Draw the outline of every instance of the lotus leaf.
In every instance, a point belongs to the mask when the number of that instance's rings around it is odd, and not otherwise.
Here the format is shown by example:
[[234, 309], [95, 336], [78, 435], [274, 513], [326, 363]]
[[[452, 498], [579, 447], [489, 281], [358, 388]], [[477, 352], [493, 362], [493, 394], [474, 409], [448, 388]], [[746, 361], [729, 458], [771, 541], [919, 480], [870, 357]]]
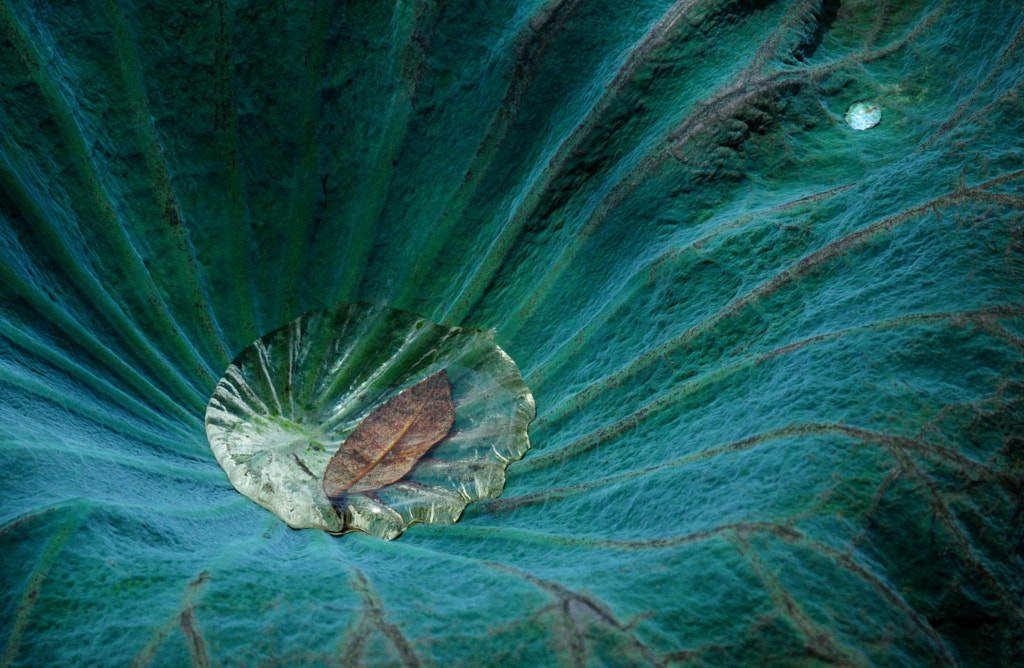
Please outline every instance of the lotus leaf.
[[[1024, 664], [1024, 138], [1024, 6], [1003, 0], [533, 0], [353, 2], [334, 0], [1, 0], [0, 19], [0, 665], [424, 665], [983, 666]], [[494, 332], [494, 343], [514, 360], [537, 404], [528, 453], [509, 467], [503, 495], [469, 504], [455, 525], [412, 525], [396, 540], [293, 528], [234, 489], [207, 444], [203, 414], [224, 369], [254, 341], [304, 314], [359, 302], [416, 314], [442, 326]], [[883, 123], [852, 132], [843, 115], [861, 100], [885, 110]], [[402, 390], [441, 366], [378, 388]]]

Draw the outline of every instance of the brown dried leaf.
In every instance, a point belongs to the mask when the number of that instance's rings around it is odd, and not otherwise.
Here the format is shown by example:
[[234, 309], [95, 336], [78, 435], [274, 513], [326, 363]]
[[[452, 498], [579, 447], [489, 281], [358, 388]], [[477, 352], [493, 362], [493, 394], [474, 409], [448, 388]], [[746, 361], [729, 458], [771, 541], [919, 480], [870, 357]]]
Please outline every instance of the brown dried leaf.
[[401, 479], [430, 448], [447, 435], [454, 421], [454, 406], [451, 399], [451, 386], [446, 370], [442, 370], [393, 397], [369, 414], [348, 437], [329, 462], [323, 480], [323, 489], [329, 498], [336, 499], [346, 494], [375, 490]]

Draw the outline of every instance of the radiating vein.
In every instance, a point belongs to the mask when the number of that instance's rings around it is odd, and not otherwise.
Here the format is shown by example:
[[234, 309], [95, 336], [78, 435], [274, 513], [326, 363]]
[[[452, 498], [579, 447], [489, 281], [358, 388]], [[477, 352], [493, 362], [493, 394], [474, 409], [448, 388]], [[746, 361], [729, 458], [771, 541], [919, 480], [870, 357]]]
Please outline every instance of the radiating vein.
[[[159, 404], [166, 404], [170, 400], [161, 396], [161, 391], [137, 371], [128, 365], [117, 355], [96, 339], [93, 334], [64, 310], [11, 270], [6, 264], [0, 263], [0, 281], [9, 292], [20, 296], [42, 317], [48, 320], [67, 335], [69, 339], [76, 342], [91, 356], [112, 372], [134, 385], [142, 389]], [[179, 374], [173, 373], [170, 378], [178, 379], [176, 383], [171, 383], [171, 387], [186, 405], [200, 411], [205, 399], [197, 392], [183, 383]], [[172, 411], [179, 413], [188, 410], [171, 402], [168, 406]]]
[[[551, 370], [575, 355], [609, 322], [613, 320], [635, 298], [637, 293], [645, 288], [646, 276], [657, 274], [661, 267], [669, 264], [691, 249], [700, 249], [725, 232], [743, 227], [750, 223], [783, 211], [830, 198], [851, 188], [856, 184], [848, 184], [829, 190], [815, 193], [766, 209], [748, 213], [726, 221], [696, 240], [684, 246], [673, 247], [635, 271], [631, 277], [623, 282], [621, 289], [609, 295], [601, 309], [587, 320], [574, 334], [560, 342], [556, 341], [547, 348], [549, 354], [523, 376], [536, 392], [552, 375]], [[503, 330], [502, 335], [509, 336], [508, 330]]]
[[15, 46], [22, 64], [26, 68], [46, 100], [62, 139], [71, 154], [73, 167], [82, 179], [88, 196], [83, 203], [89, 205], [98, 220], [92, 228], [105, 237], [109, 244], [116, 249], [116, 256], [127, 278], [139, 287], [140, 294], [144, 295], [143, 304], [156, 322], [161, 323], [165, 331], [171, 333], [172, 346], [177, 356], [211, 386], [216, 378], [192, 345], [176, 325], [137, 252], [132, 246], [103, 186], [99, 171], [82, 137], [81, 130], [37, 51], [8, 6], [0, 3], [0, 27]]
[[[682, 467], [724, 455], [749, 450], [780, 439], [827, 435], [841, 436], [855, 441], [889, 447], [899, 447], [944, 464], [955, 470], [961, 470], [971, 475], [974, 480], [994, 481], [1011, 488], [1014, 483], [1009, 476], [965, 456], [954, 448], [939, 442], [922, 440], [834, 422], [801, 422], [770, 430], [725, 444], [698, 451], [664, 463], [631, 470], [618, 474], [562, 487], [551, 488], [522, 495], [484, 501], [477, 507], [493, 515], [500, 515], [525, 507], [582, 495], [591, 491], [667, 469]], [[513, 467], [509, 471], [510, 476], [527, 470]]]
[[37, 558], [17, 608], [4, 653], [0, 660], [0, 668], [8, 668], [13, 665], [18, 656], [20, 643], [45, 580], [50, 571], [57, 562], [65, 545], [78, 528], [88, 518], [88, 511], [80, 508], [71, 508], [57, 529], [47, 546]]
[[[714, 369], [666, 391], [660, 396], [636, 410], [628, 416], [609, 426], [595, 430], [583, 437], [558, 448], [526, 459], [515, 466], [510, 473], [515, 475], [563, 463], [566, 458], [578, 456], [634, 428], [643, 421], [704, 389], [739, 373], [751, 369], [783, 355], [792, 353], [805, 347], [872, 330], [879, 331], [915, 324], [948, 321], [954, 324], [965, 323], [999, 313], [1024, 314], [1024, 309], [1016, 309], [1012, 306], [998, 306], [990, 309], [970, 312], [914, 314], [884, 320], [819, 335], [788, 344], [768, 352], [746, 357]], [[547, 421], [542, 418], [535, 423], [534, 429]]]
[[[128, 347], [156, 377], [162, 378], [176, 398], [190, 404], [200, 396], [195, 389], [187, 386], [182, 377], [155, 349], [150, 340], [130, 320], [101, 285], [96, 276], [84, 269], [83, 264], [71, 251], [40, 206], [28, 193], [17, 173], [4, 156], [0, 161], [0, 183], [41, 243], [53, 257], [55, 263], [68, 273], [70, 281], [96, 310], [99, 316], [122, 334]], [[87, 349], [107, 349], [81, 326], [26, 281], [15, 275], [12, 269], [0, 265], [1, 284], [12, 293], [20, 294], [43, 314], [49, 315], [52, 322], [70, 335], [72, 339], [82, 342]], [[117, 356], [108, 353], [96, 359], [107, 362], [106, 366], [130, 383], [142, 389], [158, 403], [176, 412], [183, 410], [164, 396], [168, 390], [158, 390], [150, 379], [145, 378]]]
[[171, 452], [184, 452], [192, 449], [177, 439], [168, 438], [162, 434], [155, 433], [139, 427], [135, 422], [112, 416], [109, 411], [82, 402], [22, 371], [0, 366], [0, 380], [20, 388], [29, 393], [79, 415], [97, 424], [106, 426], [127, 436], [135, 438], [148, 445], [162, 447]]
[[985, 78], [964, 101], [962, 101], [936, 131], [916, 148], [914, 152], [923, 152], [931, 146], [961, 122], [982, 93], [989, 88], [998, 76], [1003, 75], [1006, 67], [1010, 62], [1012, 57], [1024, 42], [1024, 23], [1022, 23], [1008, 43], [1001, 51], [998, 59]]
[[[750, 81], [750, 67], [731, 83], [719, 88], [721, 92], [706, 104], [699, 105], [695, 113], [677, 129], [669, 133], [654, 151], [648, 153], [611, 184], [598, 190], [600, 201], [587, 206], [587, 218], [571, 240], [563, 248], [561, 254], [538, 284], [538, 288], [521, 303], [508, 322], [521, 323], [535, 311], [543, 297], [547, 295], [582, 247], [604, 219], [636, 189], [641, 182], [669, 157], [679, 158], [678, 147], [685, 144], [693, 137], [707, 129], [709, 124], [741, 108], [743, 103], [772, 91], [801, 86], [806, 82], [817, 80], [841, 68], [882, 58], [906, 46], [924, 30], [938, 20], [954, 0], [947, 0], [944, 4], [921, 19], [914, 28], [892, 43], [876, 50], [847, 57], [833, 63], [775, 73]], [[444, 315], [449, 319], [463, 316], [473, 308], [503, 264], [533, 209], [519, 207], [511, 220], [520, 221], [515, 224], [507, 223], [489, 248], [484, 259], [477, 263], [474, 277], [462, 287], [462, 293]], [[545, 189], [564, 165], [553, 159], [546, 170]], [[532, 207], [536, 205], [536, 198], [529, 200]]]
[[[184, 434], [183, 424], [170, 421], [153, 407], [143, 403], [107, 382], [104, 378], [74, 361], [57, 349], [44, 345], [21, 329], [13, 326], [5, 319], [0, 318], [0, 335], [26, 352], [44, 360], [100, 395], [104, 395], [153, 423], [160, 424], [166, 429]], [[171, 403], [170, 407], [184, 423], [194, 423], [198, 420], [196, 415], [188, 413], [176, 404]]]
[[970, 200], [985, 190], [1008, 180], [1016, 180], [1024, 177], [1024, 171], [1000, 176], [970, 188], [960, 189], [935, 198], [925, 203], [879, 220], [826, 244], [816, 251], [810, 253], [745, 294], [733, 300], [713, 315], [688, 329], [683, 333], [645, 353], [617, 371], [562, 402], [540, 417], [538, 421], [556, 422], [646, 368], [658, 359], [682, 347], [721, 321], [735, 316], [745, 307], [765, 298], [847, 252], [855, 247], [868, 242], [881, 234], [890, 232], [905, 222], [944, 206]]
[[[345, 262], [341, 262], [334, 284], [338, 286], [335, 295], [339, 301], [352, 301], [357, 297], [369, 259], [375, 235], [373, 229], [383, 211], [393, 176], [396, 159], [413, 117], [414, 105], [428, 55], [426, 51], [438, 9], [439, 0], [415, 0], [411, 2], [395, 3], [395, 13], [415, 10], [411, 24], [413, 29], [397, 59], [401, 64], [400, 86], [391, 101], [382, 126], [382, 135], [370, 175], [361, 192], [359, 209], [350, 236], [350, 242]], [[401, 24], [401, 19], [396, 15], [395, 22]]]
[[214, 59], [216, 70], [216, 116], [214, 129], [225, 174], [230, 223], [222, 230], [225, 235], [227, 248], [231, 251], [228, 275], [232, 281], [235, 300], [240, 318], [237, 327], [239, 335], [246, 341], [254, 340], [259, 334], [256, 330], [256, 314], [260, 300], [253, 282], [254, 271], [251, 250], [253, 240], [251, 219], [245, 198], [245, 191], [241, 171], [242, 164], [233, 61], [234, 8], [228, 5], [228, 0], [216, 0], [219, 25]]
[[214, 362], [220, 367], [226, 366], [230, 360], [222, 331], [215, 319], [189, 232], [173, 189], [171, 177], [162, 145], [157, 135], [145, 90], [141, 68], [119, 4], [117, 0], [106, 0], [106, 8], [116, 41], [114, 49], [118, 56], [121, 77], [125, 85], [127, 99], [132, 112], [134, 128], [140, 141], [152, 187], [163, 219], [164, 231], [173, 241], [174, 255], [163, 256], [162, 263], [178, 266], [177, 276], [183, 279], [183, 285], [174, 286], [185, 291], [200, 329], [208, 338], [204, 341], [216, 356]]
[[[548, 47], [562, 29], [581, 0], [555, 0], [557, 2], [544, 4], [533, 17], [526, 21], [513, 40], [512, 50], [516, 57], [505, 94], [491, 118], [481, 143], [477, 148], [460, 184], [449, 197], [437, 217], [429, 226], [432, 238], [445, 239], [451, 234], [454, 227], [462, 218], [474, 195], [490, 168], [518, 115], [519, 109], [534, 78], [535, 71]], [[436, 255], [445, 247], [441, 244], [430, 244], [430, 251], [423, 253], [412, 274], [404, 283], [408, 286], [405, 298], [410, 297], [435, 268]]]
[[813, 621], [805, 610], [789, 592], [772, 570], [759, 556], [742, 534], [733, 533], [730, 541], [745, 560], [747, 565], [759, 580], [770, 598], [777, 612], [783, 615], [803, 634], [806, 651], [812, 655], [834, 665], [847, 666], [869, 666], [868, 659], [861, 651], [842, 644], [834, 634], [826, 631]]
[[290, 243], [283, 251], [285, 274], [282, 289], [284, 296], [284, 317], [290, 319], [300, 314], [302, 287], [312, 235], [314, 212], [314, 199], [319, 188], [319, 124], [322, 105], [322, 73], [333, 0], [315, 0], [304, 4], [308, 5], [310, 29], [304, 57], [304, 77], [299, 87], [304, 101], [301, 117], [298, 124], [299, 149], [294, 168], [293, 186], [287, 212], [290, 230], [288, 237]]

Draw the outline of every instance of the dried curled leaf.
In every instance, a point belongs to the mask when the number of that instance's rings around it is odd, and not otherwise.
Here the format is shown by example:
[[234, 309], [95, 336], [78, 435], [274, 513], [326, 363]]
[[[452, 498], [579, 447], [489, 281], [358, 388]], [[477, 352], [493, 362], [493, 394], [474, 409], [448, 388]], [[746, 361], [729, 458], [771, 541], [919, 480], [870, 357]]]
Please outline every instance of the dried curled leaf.
[[375, 490], [392, 483], [406, 475], [426, 452], [448, 434], [454, 421], [455, 410], [451, 397], [451, 385], [446, 370], [443, 369], [390, 399], [367, 416], [341, 445], [328, 464], [323, 481], [324, 491], [330, 499], [339, 499], [346, 494]]

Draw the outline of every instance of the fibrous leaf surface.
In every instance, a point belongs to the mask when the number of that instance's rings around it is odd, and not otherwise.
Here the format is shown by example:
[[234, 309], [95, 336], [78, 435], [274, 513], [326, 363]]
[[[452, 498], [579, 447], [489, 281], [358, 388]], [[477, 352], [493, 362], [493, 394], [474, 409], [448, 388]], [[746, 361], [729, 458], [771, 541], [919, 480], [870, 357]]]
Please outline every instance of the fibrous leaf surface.
[[[0, 666], [77, 665], [411, 665], [1024, 666], [1024, 5], [1004, 0], [510, 0], [344, 2], [340, 0], [80, 1], [0, 0], [0, 636]], [[380, 304], [453, 327], [488, 331], [521, 371], [538, 404], [529, 453], [502, 473], [503, 495], [469, 504], [455, 525], [430, 525], [431, 509], [490, 488], [493, 475], [464, 491], [456, 481], [484, 467], [468, 456], [456, 478], [443, 458], [487, 432], [492, 414], [463, 400], [510, 386], [465, 371], [474, 365], [440, 358], [408, 372], [343, 382], [329, 398], [286, 391], [292, 338], [284, 332], [267, 357], [270, 385], [252, 343], [264, 333], [340, 301]], [[395, 530], [419, 520], [396, 541], [295, 530], [236, 491], [269, 506], [277, 486], [230, 457], [210, 456], [202, 418], [224, 368], [245, 351], [245, 373], [225, 422], [250, 421], [238, 436], [273, 435], [281, 449], [265, 460], [293, 486], [275, 511], [298, 527], [322, 521], [290, 514], [313, 506], [339, 521], [320, 484], [329, 459], [360, 420], [393, 395], [446, 368], [456, 409], [453, 431], [400, 480], [349, 502]], [[416, 330], [414, 318], [401, 327], [354, 333], [374, 346], [350, 351], [351, 369], [379, 370]], [[843, 118], [860, 101], [881, 109], [879, 124], [856, 131]], [[334, 400], [365, 383], [334, 421]], [[420, 506], [426, 485], [445, 490]]]

